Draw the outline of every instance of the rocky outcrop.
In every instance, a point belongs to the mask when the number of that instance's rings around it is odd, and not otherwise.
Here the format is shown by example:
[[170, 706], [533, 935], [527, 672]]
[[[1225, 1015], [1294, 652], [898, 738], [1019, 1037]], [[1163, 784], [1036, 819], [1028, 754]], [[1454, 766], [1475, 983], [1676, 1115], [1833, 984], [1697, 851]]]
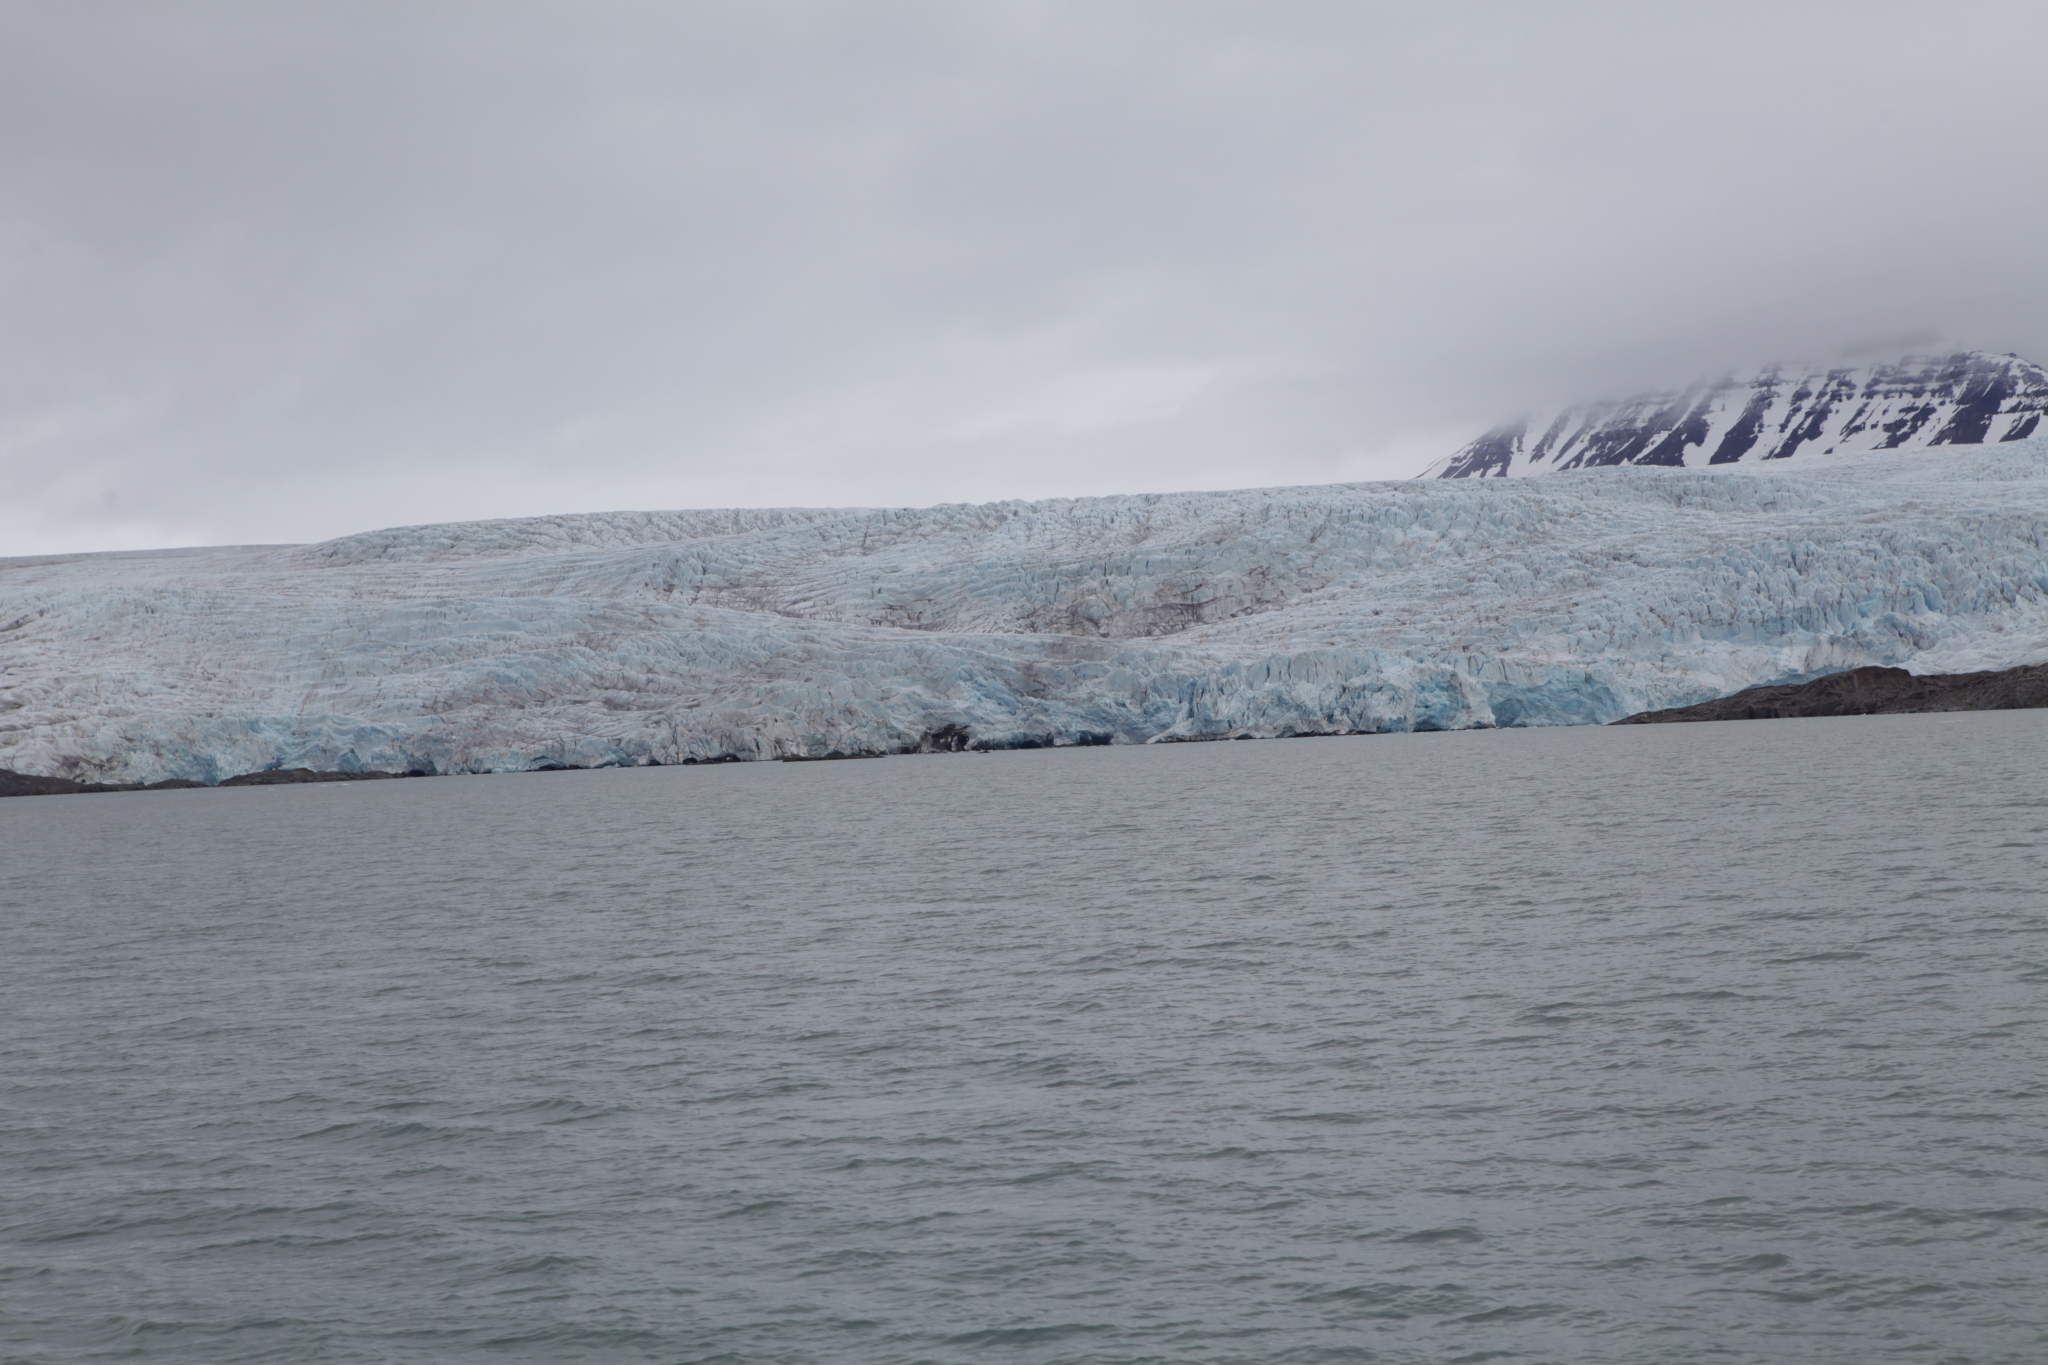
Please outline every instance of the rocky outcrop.
[[397, 774], [383, 771], [321, 771], [300, 767], [258, 771], [224, 779], [219, 785], [227, 787], [282, 785], [370, 780], [421, 775], [416, 773]]
[[112, 783], [82, 782], [60, 777], [26, 774], [0, 768], [0, 797], [192, 788], [205, 785], [195, 781], [174, 778], [150, 783]]
[[1635, 714], [1613, 723], [1626, 724], [2048, 708], [2048, 663], [2002, 670], [1955, 674], [1915, 675], [1900, 668], [1864, 667], [1826, 676], [1806, 683], [1756, 687], [1701, 704]]
[[[148, 783], [114, 783], [82, 782], [60, 777], [40, 776], [0, 769], [0, 797], [199, 788], [207, 784], [187, 779], [175, 778]], [[420, 773], [318, 771], [306, 768], [254, 771], [226, 779], [217, 785], [225, 787], [261, 786], [354, 781], [425, 775]]]
[[1585, 404], [1499, 427], [1426, 469], [1423, 476], [1449, 479], [1504, 477], [1624, 465], [1703, 467], [1822, 454], [1977, 445], [2021, 441], [2039, 432], [2048, 404], [2048, 370], [2014, 355], [1962, 352], [1938, 356], [1907, 356], [1886, 364], [1834, 368], [1773, 365], [1752, 376], [1723, 375], [1676, 392], [1646, 394], [1624, 401]]

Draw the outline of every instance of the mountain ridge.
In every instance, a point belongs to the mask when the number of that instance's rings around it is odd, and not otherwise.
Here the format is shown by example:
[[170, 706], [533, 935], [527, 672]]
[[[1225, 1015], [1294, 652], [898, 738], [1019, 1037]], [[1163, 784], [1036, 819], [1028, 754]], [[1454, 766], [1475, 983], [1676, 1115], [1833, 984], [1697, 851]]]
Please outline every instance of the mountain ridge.
[[1801, 454], [1857, 453], [2017, 442], [2037, 434], [2048, 406], [2048, 370], [2013, 354], [1961, 351], [1938, 355], [1907, 355], [1885, 362], [1845, 366], [1767, 365], [1751, 376], [1724, 375], [1677, 389], [1620, 400], [1577, 404], [1499, 426], [1425, 468], [1419, 478], [1496, 478], [1631, 465], [1696, 468], [1788, 459]]

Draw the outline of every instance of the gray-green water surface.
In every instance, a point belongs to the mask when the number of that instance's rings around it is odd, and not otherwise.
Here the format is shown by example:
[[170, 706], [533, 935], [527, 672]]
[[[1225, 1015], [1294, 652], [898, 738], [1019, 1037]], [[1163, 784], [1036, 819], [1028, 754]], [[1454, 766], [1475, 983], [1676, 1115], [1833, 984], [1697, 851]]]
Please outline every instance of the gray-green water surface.
[[1457, 1362], [2042, 1363], [2048, 1339], [2048, 712], [1327, 739], [25, 799], [0, 802], [0, 1359], [12, 1362]]

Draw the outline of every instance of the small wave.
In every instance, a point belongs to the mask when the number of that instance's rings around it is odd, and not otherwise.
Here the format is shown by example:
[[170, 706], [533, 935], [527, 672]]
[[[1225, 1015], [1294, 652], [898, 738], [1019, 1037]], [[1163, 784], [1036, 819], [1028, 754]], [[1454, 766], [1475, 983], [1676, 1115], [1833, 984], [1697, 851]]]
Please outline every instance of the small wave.
[[554, 1359], [577, 1359], [566, 1352], [617, 1351], [635, 1348], [643, 1350], [659, 1350], [673, 1346], [662, 1334], [651, 1330], [623, 1328], [596, 1328], [567, 1325], [553, 1325], [535, 1330], [483, 1339], [477, 1344], [486, 1350], [507, 1351], [528, 1347], [544, 1347], [555, 1353]]
[[543, 1253], [502, 1263], [491, 1267], [490, 1273], [497, 1275], [542, 1275], [586, 1268], [594, 1263], [590, 1258], [552, 1253]]
[[1455, 1322], [1473, 1324], [1521, 1321], [1550, 1316], [1562, 1310], [1560, 1305], [1540, 1303], [1528, 1305], [1506, 1305], [1496, 1308], [1455, 1318]]
[[1483, 1240], [1483, 1235], [1475, 1229], [1468, 1226], [1452, 1226], [1448, 1227], [1424, 1229], [1402, 1235], [1394, 1240], [1403, 1243], [1429, 1244], [1436, 1243], [1475, 1243]]
[[1372, 1121], [1370, 1116], [1351, 1111], [1330, 1111], [1309, 1113], [1282, 1113], [1265, 1115], [1266, 1120], [1271, 1122], [1322, 1123], [1348, 1125], [1362, 1124]]
[[524, 1135], [516, 1131], [484, 1126], [451, 1126], [415, 1121], [397, 1123], [378, 1121], [343, 1122], [296, 1135], [294, 1141], [405, 1146], [439, 1142], [461, 1142], [517, 1140]]
[[955, 1334], [942, 1339], [949, 1345], [1034, 1345], [1079, 1336], [1114, 1332], [1115, 1327], [1105, 1324], [1067, 1323], [1040, 1327], [994, 1328]]
[[1782, 1268], [1790, 1264], [1790, 1257], [1779, 1253], [1759, 1253], [1736, 1260], [1700, 1266], [1701, 1273], [1752, 1273]]

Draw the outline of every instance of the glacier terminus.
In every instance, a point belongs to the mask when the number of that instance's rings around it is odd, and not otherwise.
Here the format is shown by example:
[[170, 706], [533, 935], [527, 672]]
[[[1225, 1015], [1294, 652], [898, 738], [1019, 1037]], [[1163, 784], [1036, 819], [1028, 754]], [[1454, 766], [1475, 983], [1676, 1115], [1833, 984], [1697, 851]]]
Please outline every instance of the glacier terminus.
[[[0, 768], [93, 781], [207, 781], [270, 768], [442, 773], [1592, 723], [1871, 664], [1949, 673], [2048, 662], [2048, 434], [2028, 425], [2038, 367], [1958, 357], [1947, 391], [1871, 397], [1868, 373], [1843, 381], [1824, 417], [1811, 381], [1703, 389], [1681, 402], [1610, 405], [1594, 415], [1497, 431], [1414, 481], [894, 509], [781, 509], [587, 514], [397, 528], [309, 544], [0, 559]], [[1672, 459], [1594, 458], [1591, 451], [1651, 453], [1697, 414], [1706, 432]], [[1762, 410], [1744, 458], [1713, 462], [1718, 440]], [[1829, 441], [1766, 459], [1802, 421]]]

